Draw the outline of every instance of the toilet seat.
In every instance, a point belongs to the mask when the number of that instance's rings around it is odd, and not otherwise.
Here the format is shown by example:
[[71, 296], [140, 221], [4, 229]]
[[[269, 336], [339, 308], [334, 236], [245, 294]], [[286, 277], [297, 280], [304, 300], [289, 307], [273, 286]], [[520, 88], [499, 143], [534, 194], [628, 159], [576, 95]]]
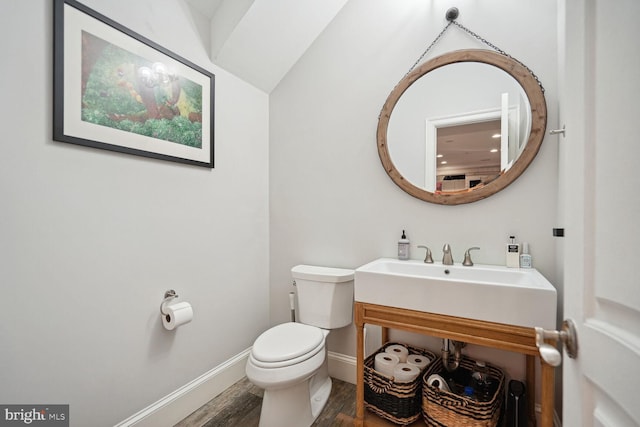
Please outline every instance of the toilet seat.
[[307, 325], [300, 323], [290, 322], [278, 325], [266, 331], [257, 338], [253, 346], [251, 353], [251, 361], [257, 366], [264, 368], [279, 368], [289, 366], [300, 363], [314, 356], [324, 348], [325, 340], [325, 335], [321, 329], [316, 327]]

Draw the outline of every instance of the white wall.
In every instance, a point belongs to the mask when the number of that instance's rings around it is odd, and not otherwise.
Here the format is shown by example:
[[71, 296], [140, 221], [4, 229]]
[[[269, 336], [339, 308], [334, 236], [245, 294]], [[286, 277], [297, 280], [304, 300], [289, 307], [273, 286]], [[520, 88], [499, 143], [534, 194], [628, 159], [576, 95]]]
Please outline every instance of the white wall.
[[[268, 281], [268, 96], [211, 64], [192, 17], [183, 2], [174, 0], [83, 0], [85, 4], [216, 74], [215, 169], [211, 170], [77, 146], [52, 141], [52, 61], [53, 9], [51, 0], [5, 0], [0, 3], [0, 53], [3, 59], [0, 113], [3, 152], [0, 156], [0, 275], [2, 306], [0, 313], [0, 401], [4, 403], [70, 403], [72, 426], [113, 425], [249, 347], [269, 322]], [[172, 288], [194, 307], [194, 321], [170, 333], [162, 328], [158, 309], [165, 290]]]
[[[270, 99], [270, 266], [272, 322], [285, 321], [288, 315], [286, 292], [291, 291], [289, 268], [298, 263], [354, 268], [378, 257], [395, 257], [402, 228], [412, 241], [412, 258], [420, 259], [425, 255], [414, 247], [419, 243], [431, 247], [437, 260], [445, 243], [452, 246], [454, 260], [461, 262], [466, 247], [481, 246], [473, 256], [476, 263], [504, 264], [506, 238], [511, 234], [529, 243], [534, 264], [549, 280], [556, 284], [556, 248], [552, 230], [555, 225], [557, 198], [557, 141], [555, 137], [546, 138], [536, 159], [514, 184], [488, 199], [462, 206], [441, 206], [420, 201], [402, 192], [384, 172], [378, 156], [375, 136], [378, 114], [389, 93], [445, 25], [445, 11], [454, 4], [448, 1], [428, 1], [351, 0], [273, 92]], [[550, 130], [556, 126], [556, 0], [484, 1], [462, 0], [454, 3], [460, 10], [460, 22], [532, 68], [545, 86]], [[427, 58], [455, 49], [488, 47], [456, 28], [451, 27]], [[330, 334], [330, 350], [355, 356], [355, 328], [349, 327]], [[513, 356], [484, 352], [490, 360], [497, 358], [496, 363], [509, 364]], [[415, 337], [419, 341], [438, 351], [439, 343]], [[518, 358], [516, 368], [520, 370], [524, 362]], [[469, 347], [469, 354], [480, 350]]]

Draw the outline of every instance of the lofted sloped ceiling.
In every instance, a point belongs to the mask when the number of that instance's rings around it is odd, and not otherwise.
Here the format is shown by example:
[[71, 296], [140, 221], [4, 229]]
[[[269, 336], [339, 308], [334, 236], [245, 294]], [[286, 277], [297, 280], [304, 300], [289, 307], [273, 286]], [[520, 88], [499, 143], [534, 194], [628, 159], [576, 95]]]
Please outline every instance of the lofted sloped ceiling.
[[269, 94], [349, 0], [186, 0], [194, 12], [203, 15], [210, 22], [211, 46], [210, 57], [214, 63]]

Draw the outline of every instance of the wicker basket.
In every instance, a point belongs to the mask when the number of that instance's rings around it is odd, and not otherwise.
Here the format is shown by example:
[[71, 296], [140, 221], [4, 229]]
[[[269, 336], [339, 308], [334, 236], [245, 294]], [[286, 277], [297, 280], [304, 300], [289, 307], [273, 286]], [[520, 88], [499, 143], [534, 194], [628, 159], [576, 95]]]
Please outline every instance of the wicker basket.
[[[499, 382], [497, 388], [488, 401], [478, 401], [450, 392], [443, 391], [436, 387], [427, 384], [427, 380], [432, 373], [444, 376], [446, 372], [440, 357], [428, 366], [423, 377], [423, 392], [422, 408], [425, 423], [431, 427], [446, 427], [450, 426], [461, 427], [496, 427], [502, 414], [504, 395], [504, 385], [505, 377], [502, 370], [494, 366], [487, 364], [488, 374]], [[475, 362], [468, 358], [463, 356], [458, 369], [467, 370], [469, 376], [475, 366]]]
[[[364, 361], [364, 393], [365, 407], [373, 413], [398, 425], [408, 425], [420, 418], [422, 393], [422, 375], [429, 366], [429, 364], [413, 382], [395, 382], [393, 377], [388, 377], [374, 370], [375, 355], [384, 351], [387, 347], [398, 343], [387, 343]], [[405, 344], [400, 344], [407, 348], [410, 354], [417, 354], [428, 358], [431, 363], [437, 358], [432, 352]]]

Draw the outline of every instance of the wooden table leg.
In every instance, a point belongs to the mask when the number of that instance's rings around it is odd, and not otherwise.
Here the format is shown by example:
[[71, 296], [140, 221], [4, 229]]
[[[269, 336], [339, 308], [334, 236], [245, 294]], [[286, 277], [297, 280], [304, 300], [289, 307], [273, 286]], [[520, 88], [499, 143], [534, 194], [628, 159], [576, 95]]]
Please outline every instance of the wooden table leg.
[[541, 422], [541, 427], [553, 427], [554, 410], [555, 402], [555, 368], [541, 360], [542, 375], [541, 382], [541, 403], [542, 407]]
[[531, 355], [526, 355], [526, 388], [527, 398], [528, 420], [528, 425], [531, 427], [535, 427], [536, 425], [535, 403], [536, 393], [536, 379], [535, 375], [536, 357]]
[[389, 340], [389, 332], [388, 328], [384, 327], [381, 327], [381, 344], [384, 346]]
[[356, 367], [357, 371], [356, 384], [356, 418], [354, 422], [355, 427], [364, 427], [364, 324], [356, 324], [357, 339], [356, 358]]

